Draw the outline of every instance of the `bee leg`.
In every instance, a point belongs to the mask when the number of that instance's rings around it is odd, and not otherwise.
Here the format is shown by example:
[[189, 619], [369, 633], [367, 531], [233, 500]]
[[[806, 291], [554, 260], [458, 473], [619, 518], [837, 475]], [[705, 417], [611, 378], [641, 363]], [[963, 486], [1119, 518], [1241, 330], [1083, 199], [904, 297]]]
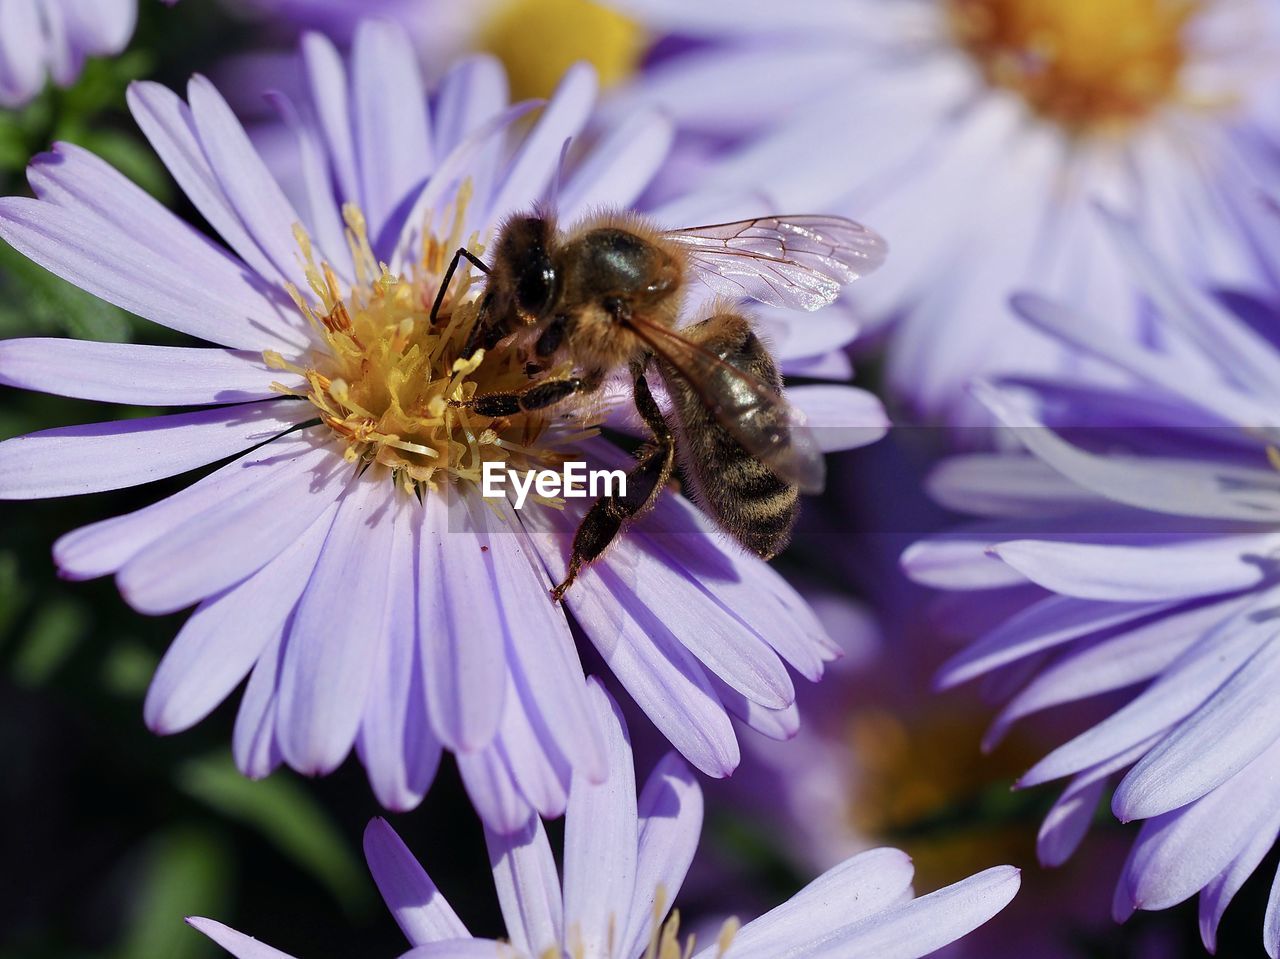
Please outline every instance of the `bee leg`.
[[494, 418], [512, 416], [525, 412], [531, 412], [549, 407], [578, 393], [589, 392], [598, 387], [598, 382], [592, 377], [574, 378], [540, 381], [520, 391], [489, 393], [475, 396], [466, 401], [455, 401], [452, 405], [468, 408], [483, 416]]
[[597, 559], [622, 531], [627, 524], [651, 509], [670, 478], [674, 467], [675, 439], [652, 395], [641, 367], [635, 372], [634, 389], [636, 407], [654, 437], [639, 451], [636, 464], [627, 475], [624, 494], [601, 497], [584, 516], [575, 534], [566, 578], [551, 591], [553, 599], [559, 603], [585, 565]]

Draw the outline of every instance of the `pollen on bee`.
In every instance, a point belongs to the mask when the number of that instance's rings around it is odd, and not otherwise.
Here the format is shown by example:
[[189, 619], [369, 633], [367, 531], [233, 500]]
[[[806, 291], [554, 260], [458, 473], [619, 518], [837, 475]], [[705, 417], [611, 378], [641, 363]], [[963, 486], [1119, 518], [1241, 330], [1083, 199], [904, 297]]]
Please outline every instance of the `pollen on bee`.
[[[372, 251], [363, 214], [353, 203], [343, 207], [346, 242], [352, 257], [353, 276], [341, 276], [320, 254], [300, 224], [293, 231], [307, 287], [286, 286], [286, 292], [314, 334], [316, 345], [304, 358], [287, 359], [276, 350], [262, 353], [266, 367], [301, 375], [303, 387], [272, 386], [280, 393], [306, 398], [318, 409], [320, 421], [342, 442], [348, 462], [388, 466], [397, 486], [409, 492], [460, 482], [481, 483], [485, 461], [496, 461], [523, 470], [556, 464], [564, 459], [561, 435], [588, 436], [593, 427], [581, 418], [567, 431], [543, 413], [523, 413], [497, 420], [479, 415], [465, 405], [474, 396], [492, 392], [512, 392], [528, 386], [524, 358], [516, 348], [478, 351], [466, 358], [461, 354], [479, 314], [478, 297], [469, 270], [457, 271], [434, 323], [430, 313], [448, 261], [441, 251], [452, 251], [464, 245], [465, 205], [471, 193], [467, 183], [440, 219], [449, 231], [441, 236], [430, 232], [434, 216], [425, 218], [420, 259], [395, 272]], [[467, 246], [474, 251], [479, 245], [473, 236]]]

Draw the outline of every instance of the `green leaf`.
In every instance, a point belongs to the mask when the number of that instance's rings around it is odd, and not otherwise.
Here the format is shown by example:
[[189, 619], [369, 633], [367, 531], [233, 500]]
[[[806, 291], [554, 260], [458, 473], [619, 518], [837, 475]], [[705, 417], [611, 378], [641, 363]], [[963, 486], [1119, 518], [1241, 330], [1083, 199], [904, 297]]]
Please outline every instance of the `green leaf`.
[[135, 640], [126, 640], [116, 644], [109, 650], [103, 663], [102, 681], [108, 691], [122, 698], [140, 698], [145, 692], [157, 665], [157, 656], [148, 648]]
[[219, 753], [185, 763], [176, 773], [179, 788], [219, 813], [255, 829], [321, 883], [348, 912], [358, 913], [366, 907], [371, 898], [364, 868], [338, 829], [319, 804], [296, 780], [281, 774], [259, 781], [248, 780], [235, 767], [228, 755]]
[[151, 839], [146, 854], [144, 876], [133, 902], [132, 914], [120, 944], [111, 954], [116, 959], [203, 959], [221, 954], [215, 945], [183, 923], [184, 917], [192, 915], [215, 916], [225, 913], [230, 900], [233, 868], [227, 844], [211, 831], [191, 827], [173, 828]]
[[16, 554], [10, 551], [0, 552], [0, 640], [5, 637], [29, 600], [29, 587], [22, 581], [19, 564]]
[[67, 660], [85, 634], [88, 618], [83, 607], [74, 601], [64, 599], [51, 602], [39, 609], [17, 653], [12, 666], [13, 681], [19, 686], [34, 687], [46, 684]]

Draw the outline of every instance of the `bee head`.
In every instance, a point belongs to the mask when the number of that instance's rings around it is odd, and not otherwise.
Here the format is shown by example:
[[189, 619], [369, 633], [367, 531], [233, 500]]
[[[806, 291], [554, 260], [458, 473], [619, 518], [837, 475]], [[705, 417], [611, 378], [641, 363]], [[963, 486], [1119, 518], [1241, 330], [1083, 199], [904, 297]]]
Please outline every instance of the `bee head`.
[[557, 290], [557, 273], [551, 257], [551, 246], [554, 228], [547, 218], [536, 216], [521, 216], [511, 219], [504, 230], [497, 249], [497, 258], [510, 266], [512, 278], [512, 293], [516, 309], [528, 323], [544, 316], [554, 301]]

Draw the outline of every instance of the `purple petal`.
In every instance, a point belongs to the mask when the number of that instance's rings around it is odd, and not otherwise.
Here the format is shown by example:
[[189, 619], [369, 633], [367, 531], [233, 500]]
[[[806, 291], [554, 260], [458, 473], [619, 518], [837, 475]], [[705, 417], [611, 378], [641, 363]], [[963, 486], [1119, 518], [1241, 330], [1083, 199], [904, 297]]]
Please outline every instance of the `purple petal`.
[[703, 796], [695, 778], [685, 763], [674, 753], [668, 753], [656, 766], [646, 782], [638, 800], [639, 840], [634, 892], [625, 934], [619, 941], [623, 947], [615, 954], [622, 956], [639, 956], [650, 939], [656, 904], [660, 894], [665, 911], [676, 900], [697, 848], [703, 821]]
[[1159, 675], [1208, 631], [1244, 603], [1239, 598], [1160, 616], [1147, 623], [1098, 640], [1078, 643], [1042, 670], [1010, 700], [994, 722], [983, 743], [992, 749], [1016, 721], [1054, 706], [1129, 687]]
[[[806, 944], [829, 935], [832, 931], [860, 923], [884, 912], [911, 895], [913, 868], [909, 856], [895, 849], [881, 848], [858, 854], [822, 874], [788, 901], [743, 926], [735, 936], [732, 945], [736, 959], [772, 959], [777, 955], [807, 955]], [[716, 946], [700, 951], [693, 959], [706, 959], [715, 954]], [[850, 951], [846, 954], [878, 956], [875, 952]]]
[[128, 103], [133, 116], [154, 149], [191, 202], [214, 229], [256, 274], [272, 284], [283, 283], [288, 275], [277, 269], [248, 230], [226, 195], [198, 139], [190, 108], [176, 93], [157, 83], [146, 81], [133, 83], [128, 90]]
[[527, 690], [518, 689], [514, 678], [508, 673], [502, 721], [496, 741], [504, 757], [516, 788], [534, 809], [545, 818], [557, 818], [565, 812], [573, 770], [548, 733], [541, 717], [526, 705]]
[[475, 54], [458, 59], [443, 76], [436, 87], [436, 108], [433, 115], [435, 144], [438, 155], [447, 155], [487, 120], [505, 109], [508, 105], [507, 78], [501, 62], [489, 54]]
[[990, 549], [995, 531], [940, 535], [911, 544], [902, 554], [899, 561], [904, 573], [914, 582], [937, 589], [948, 590], [987, 590], [1027, 584], [1025, 577], [992, 555]]
[[1102, 603], [1061, 596], [1050, 596], [1035, 603], [953, 657], [940, 669], [935, 682], [939, 688], [950, 688], [1025, 657], [1165, 610], [1173, 604], [1166, 603]]
[[496, 739], [480, 751], [457, 754], [456, 759], [459, 772], [473, 807], [487, 828], [499, 834], [518, 832], [526, 827], [531, 817], [537, 814], [516, 785], [509, 761], [500, 740]]
[[[1246, 391], [1259, 399], [1263, 416], [1274, 415], [1275, 405], [1280, 399], [1280, 360], [1272, 344], [1222, 306], [1220, 302], [1196, 287], [1184, 271], [1172, 269], [1160, 260], [1141, 237], [1136, 225], [1104, 211], [1104, 220], [1127, 263], [1135, 272], [1138, 283], [1157, 307], [1163, 320], [1190, 339], [1199, 353], [1213, 362], [1228, 381], [1242, 384]], [[1202, 393], [1196, 396], [1197, 403], [1205, 401]], [[1246, 423], [1271, 421], [1245, 419]]]
[[313, 437], [305, 430], [279, 438], [242, 456], [175, 494], [132, 513], [93, 523], [65, 535], [55, 543], [53, 552], [61, 577], [78, 580], [93, 578], [115, 572], [143, 549], [163, 537], [193, 516], [217, 509], [247, 492], [265, 475], [276, 469], [287, 469], [290, 459], [306, 454], [314, 445]]
[[311, 92], [311, 99], [317, 114], [343, 201], [364, 206], [357, 164], [347, 77], [341, 56], [328, 38], [318, 33], [308, 32], [302, 37], [301, 50]]
[[321, 445], [289, 459], [263, 474], [234, 500], [225, 500], [208, 511], [192, 516], [131, 558], [117, 574], [117, 583], [126, 601], [137, 610], [153, 615], [180, 610], [234, 584], [256, 571], [290, 544], [326, 510], [350, 483], [354, 469], [329, 445]]
[[1203, 943], [1211, 954], [1216, 952], [1217, 929], [1227, 907], [1248, 878], [1252, 875], [1272, 848], [1280, 831], [1280, 817], [1273, 816], [1272, 821], [1266, 824], [1255, 833], [1228, 867], [1201, 890], [1199, 909], [1199, 924]]
[[1209, 883], [1239, 855], [1264, 823], [1270, 821], [1277, 811], [1274, 789], [1275, 777], [1280, 770], [1280, 747], [1274, 746], [1233, 779], [1193, 804], [1144, 822], [1123, 873], [1135, 909], [1158, 910], [1183, 902]]
[[1113, 798], [1113, 810], [1122, 821], [1150, 818], [1193, 802], [1232, 778], [1280, 739], [1280, 710], [1274, 709], [1275, 693], [1280, 676], [1280, 644], [1274, 640], [1270, 624], [1258, 624], [1256, 628], [1261, 646], [1256, 654], [1206, 701], [1140, 760], [1121, 782]]
[[273, 401], [171, 415], [58, 428], [17, 437], [0, 443], [0, 499], [39, 499], [125, 488], [179, 474], [227, 457], [275, 437], [311, 417], [315, 409], [306, 403]]
[[0, 384], [64, 396], [115, 403], [154, 406], [174, 406], [239, 403], [276, 397], [272, 382], [295, 388], [301, 381], [298, 376], [269, 369], [258, 354], [217, 349], [146, 346], [51, 338], [31, 338], [0, 341]]
[[559, 953], [563, 932], [563, 922], [560, 883], [551, 849], [541, 822], [535, 817], [518, 834], [500, 835], [486, 829], [485, 836], [496, 888], [507, 932], [513, 946], [529, 957]]
[[227, 697], [268, 647], [281, 641], [288, 618], [309, 579], [332, 520], [333, 509], [328, 510], [282, 552], [252, 577], [204, 602], [185, 623], [158, 666], [145, 700], [144, 715], [148, 727], [160, 734], [172, 734], [194, 725]]
[[814, 431], [820, 448], [826, 453], [859, 448], [878, 441], [887, 433], [890, 423], [887, 415], [879, 399], [867, 391], [843, 385], [823, 384], [790, 387], [787, 391], [787, 400], [802, 413], [809, 428]]
[[602, 735], [592, 720], [584, 673], [568, 622], [562, 611], [547, 600], [551, 584], [525, 529], [508, 502], [493, 503], [507, 527], [506, 531], [488, 538], [496, 585], [501, 584], [503, 600], [501, 610], [504, 620], [509, 664], [529, 698], [528, 710], [537, 714], [552, 739], [576, 770], [596, 782], [607, 776]]
[[1006, 425], [1016, 429], [1017, 439], [1029, 450], [1082, 487], [1120, 503], [1170, 515], [1254, 522], [1273, 521], [1280, 512], [1280, 496], [1274, 482], [1274, 471], [1264, 468], [1242, 468], [1189, 458], [1094, 454], [1068, 443], [1012, 398], [1013, 390], [1002, 391], [980, 383], [972, 392]]
[[528, 207], [540, 196], [558, 164], [560, 149], [565, 140], [577, 136], [587, 121], [596, 98], [597, 86], [595, 71], [586, 63], [578, 63], [567, 70], [534, 127], [522, 141], [488, 206], [486, 215], [491, 220]]
[[496, 601], [477, 602], [477, 597], [490, 597], [506, 586], [495, 580], [493, 560], [488, 556], [490, 545], [483, 516], [484, 504], [469, 494], [461, 498], [434, 495], [426, 497], [420, 532], [418, 568], [419, 633], [423, 647], [423, 666], [429, 713], [435, 733], [450, 750], [468, 752], [482, 749], [494, 739], [501, 719], [505, 684], [504, 623]]
[[960, 939], [998, 914], [1015, 896], [1020, 886], [1020, 871], [1010, 866], [997, 866], [925, 896], [902, 904], [841, 930], [827, 940], [795, 953], [805, 959], [849, 956], [852, 952], [882, 959], [918, 959]]
[[284, 93], [275, 92], [267, 94], [268, 101], [274, 106], [283, 124], [295, 139], [302, 180], [302, 186], [309, 216], [305, 222], [316, 238], [318, 247], [325, 251], [331, 265], [340, 277], [351, 278], [355, 276], [351, 253], [345, 239], [345, 226], [333, 192], [331, 171], [325, 149], [320, 140], [320, 135], [311, 123], [304, 121], [292, 101]]
[[[1209, 410], [1231, 423], [1268, 423], [1272, 411], [1256, 399], [1232, 389], [1224, 389], [1222, 380], [1186, 363], [1180, 363], [1164, 354], [1143, 347], [1139, 341], [1121, 334], [1110, 324], [1086, 313], [1068, 308], [1037, 295], [1023, 294], [1014, 297], [1012, 303], [1015, 310], [1034, 327], [1044, 331], [1088, 356], [1096, 356], [1173, 396], [1183, 398], [1194, 408]], [[1275, 351], [1270, 347], [1261, 347], [1267, 354]], [[1244, 326], [1233, 320], [1232, 326]]]
[[1272, 885], [1269, 895], [1264, 921], [1264, 946], [1270, 959], [1276, 959], [1280, 954], [1280, 871], [1278, 871]]
[[1024, 517], [1041, 521], [1050, 516], [1067, 515], [1105, 503], [1104, 499], [1072, 482], [1035, 456], [980, 453], [948, 457], [933, 470], [925, 481], [928, 494], [941, 505], [955, 512], [979, 516]]
[[1047, 867], [1061, 866], [1072, 855], [1088, 830], [1110, 776], [1129, 765], [1143, 754], [1159, 737], [1151, 737], [1116, 757], [1082, 772], [1072, 780], [1046, 816], [1037, 838], [1037, 852], [1040, 863]]
[[37, 0], [5, 0], [0, 6], [0, 107], [15, 108], [24, 104], [38, 93], [45, 83], [44, 45]]
[[167, 327], [225, 346], [259, 351], [269, 348], [292, 354], [309, 341], [300, 324], [291, 328], [287, 313], [242, 279], [235, 267], [206, 252], [198, 256], [175, 246], [160, 254], [98, 217], [84, 212], [25, 197], [0, 198], [0, 236], [25, 256], [84, 290], [119, 307]]
[[257, 152], [229, 106], [210, 81], [197, 74], [188, 83], [188, 99], [196, 132], [209, 163], [224, 193], [247, 230], [274, 264], [280, 274], [301, 284], [303, 280], [298, 264], [299, 251], [292, 228], [302, 220]]
[[1265, 573], [1254, 557], [1270, 552], [1270, 536], [1240, 536], [1202, 540], [1163, 542], [1154, 536], [1149, 545], [1102, 544], [1017, 540], [995, 544], [993, 553], [1032, 581], [1053, 592], [1088, 599], [1121, 602], [1147, 602], [1174, 599], [1186, 599], [1245, 589], [1260, 582]]
[[[741, 757], [731, 723], [699, 663], [655, 621], [642, 620], [628, 606], [629, 590], [611, 570], [601, 567], [598, 584], [585, 579], [572, 588], [565, 599], [575, 617], [620, 682], [653, 723], [689, 761], [706, 774], [718, 777], [731, 773]], [[560, 552], [561, 544], [554, 540], [546, 550], [541, 537], [534, 535], [546, 563], [548, 549]], [[547, 568], [555, 576], [554, 565]]]
[[277, 737], [278, 690], [280, 671], [283, 662], [284, 636], [271, 643], [259, 658], [251, 673], [237, 713], [232, 744], [236, 766], [250, 779], [262, 779], [270, 774], [284, 762]]
[[371, 238], [380, 238], [392, 213], [414, 193], [433, 164], [425, 92], [413, 47], [402, 28], [388, 21], [364, 20], [357, 25], [352, 56], [352, 81], [355, 106], [356, 155], [362, 184], [362, 195]]
[[469, 936], [466, 928], [420, 864], [388, 823], [380, 817], [371, 820], [365, 830], [363, 844], [365, 857], [374, 880], [388, 908], [410, 943], [416, 946], [443, 940], [458, 939]]
[[673, 124], [667, 117], [651, 111], [637, 111], [611, 128], [602, 141], [595, 145], [579, 167], [573, 171], [561, 194], [558, 213], [568, 223], [605, 206], [624, 209], [631, 207], [648, 185], [668, 155], [674, 136]]
[[185, 921], [239, 959], [293, 959], [284, 953], [213, 920], [197, 917], [189, 917]]
[[381, 644], [372, 687], [361, 722], [357, 745], [379, 803], [390, 810], [405, 811], [418, 806], [434, 778], [443, 747], [433, 734], [427, 721], [417, 640], [414, 523], [418, 517], [416, 506], [411, 510], [408, 497], [396, 497], [393, 523], [390, 596], [402, 598], [390, 604], [387, 635]]
[[714, 676], [709, 676], [713, 689], [727, 711], [734, 717], [762, 735], [777, 741], [788, 741], [798, 733], [801, 724], [799, 710], [795, 702], [782, 709], [772, 709], [762, 706], [747, 699]]
[[312, 776], [335, 770], [352, 747], [372, 683], [380, 644], [385, 641], [392, 602], [389, 586], [394, 524], [392, 497], [406, 495], [396, 489], [386, 471], [373, 468], [346, 489], [311, 580], [300, 601], [289, 631], [280, 684], [279, 740], [284, 755], [292, 767]]
[[[282, 290], [276, 289], [246, 271], [242, 262], [182, 220], [96, 155], [72, 144], [56, 142], [52, 152], [37, 155], [29, 165], [27, 175], [37, 198], [62, 208], [89, 226], [104, 225], [122, 234], [167, 265], [170, 273], [182, 272], [203, 286], [208, 302], [225, 304], [228, 314], [244, 313], [236, 321], [243, 327], [246, 319], [253, 321], [248, 328], [260, 338], [256, 328], [263, 327], [283, 342], [304, 345], [308, 342], [305, 325]], [[206, 320], [208, 333], [217, 333], [218, 327]], [[205, 333], [197, 333], [207, 339], [220, 340]], [[202, 322], [198, 315], [187, 322]]]
[[1099, 723], [1049, 754], [1018, 781], [1021, 786], [1030, 786], [1072, 774], [1105, 761], [1179, 722], [1195, 710], [1254, 655], [1260, 646], [1257, 630], [1249, 615], [1252, 610], [1267, 601], [1265, 595], [1253, 598], [1234, 615], [1225, 619], [1188, 650], [1140, 695]]
[[564, 859], [564, 923], [571, 936], [570, 951], [585, 955], [605, 955], [618, 932], [616, 924], [630, 914], [637, 868], [638, 828], [635, 779], [630, 741], [621, 712], [596, 679], [590, 681], [590, 693], [597, 723], [604, 730], [610, 777], [603, 783], [593, 784], [580, 775], [573, 780], [565, 822]]
[[534, 959], [517, 954], [508, 942], [474, 938], [436, 942], [416, 947], [401, 955], [398, 959]]

